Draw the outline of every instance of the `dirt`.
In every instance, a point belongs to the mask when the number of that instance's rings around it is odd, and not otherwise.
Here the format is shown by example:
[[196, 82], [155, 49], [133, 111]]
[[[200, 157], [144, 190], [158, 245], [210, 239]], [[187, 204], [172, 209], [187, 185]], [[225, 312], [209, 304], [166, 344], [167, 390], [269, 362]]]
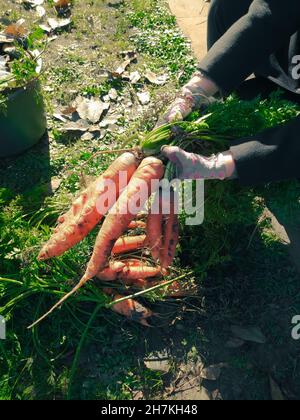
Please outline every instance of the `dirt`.
[[197, 59], [200, 59], [204, 57], [207, 51], [206, 39], [207, 37], [207, 18], [209, 7], [209, 2], [202, 0], [196, 0], [192, 1], [188, 0], [169, 0], [169, 6], [172, 13], [176, 16], [178, 24], [186, 36], [191, 40], [192, 48]]

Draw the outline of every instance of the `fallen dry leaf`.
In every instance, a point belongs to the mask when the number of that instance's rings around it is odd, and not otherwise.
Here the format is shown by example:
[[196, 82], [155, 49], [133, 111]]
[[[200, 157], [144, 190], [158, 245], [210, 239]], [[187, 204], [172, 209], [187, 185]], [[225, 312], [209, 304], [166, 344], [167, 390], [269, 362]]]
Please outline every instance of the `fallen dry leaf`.
[[246, 327], [233, 326], [231, 329], [232, 333], [238, 338], [245, 341], [252, 342], [260, 344], [265, 344], [267, 340], [266, 339], [260, 328], [256, 327], [252, 327], [244, 328]]
[[66, 118], [62, 115], [59, 113], [54, 113], [53, 116], [56, 120], [66, 123], [68, 121], [67, 118]]
[[37, 50], [30, 51], [31, 55], [36, 59], [36, 73], [39, 74], [41, 73], [43, 64], [43, 61], [41, 57], [41, 53], [40, 51], [36, 49]]
[[165, 373], [168, 373], [170, 369], [169, 359], [161, 359], [157, 358], [157, 359], [144, 360], [144, 363], [146, 367], [150, 370], [157, 371]]
[[4, 53], [10, 55], [8, 56], [12, 56], [15, 57], [17, 53], [17, 50], [15, 46], [10, 44], [3, 44], [2, 50]]
[[81, 139], [84, 141], [89, 141], [93, 139], [94, 137], [94, 136], [91, 132], [88, 132], [84, 133], [81, 137]]
[[22, 3], [29, 6], [33, 8], [37, 8], [35, 7], [40, 6], [44, 3], [44, 0], [23, 0]]
[[99, 122], [101, 117], [104, 112], [105, 111], [109, 109], [110, 107], [109, 103], [105, 103], [101, 101], [98, 99], [92, 99], [84, 98], [78, 106], [77, 111], [81, 119], [87, 120], [95, 124]]
[[168, 78], [168, 75], [165, 74], [165, 75], [158, 76], [152, 72], [151, 71], [147, 71], [145, 74], [145, 78], [151, 83], [160, 86], [158, 85], [163, 85], [167, 82]]
[[54, 0], [54, 4], [57, 9], [65, 9], [71, 7], [72, 3], [71, 0]]
[[[121, 77], [125, 72], [129, 65], [137, 59], [137, 55], [135, 51], [125, 51], [121, 53], [121, 55], [124, 59], [124, 62], [118, 67], [116, 71], [115, 71], [110, 74], [114, 77]], [[127, 78], [131, 77], [128, 75], [130, 74], [126, 75], [126, 79]]]
[[72, 21], [70, 18], [60, 19], [49, 18], [47, 21], [51, 29], [54, 31], [68, 27], [72, 22]]
[[60, 187], [62, 180], [58, 178], [57, 179], [56, 177], [51, 179], [51, 191], [54, 192]]
[[15, 23], [8, 26], [4, 31], [5, 34], [14, 38], [24, 38], [27, 34], [27, 30], [25, 27], [25, 20], [23, 19], [21, 19]]
[[37, 6], [36, 9], [36, 13], [39, 18], [41, 18], [45, 16], [46, 15], [46, 11], [44, 7], [42, 6]]
[[111, 125], [116, 125], [118, 121], [118, 120], [119, 119], [114, 116], [110, 116], [102, 120], [99, 125], [102, 128], [106, 128]]
[[71, 116], [76, 112], [76, 106], [70, 106], [62, 110], [62, 114], [64, 115]]
[[135, 84], [139, 82], [141, 78], [141, 74], [137, 71], [130, 73], [129, 78], [130, 82], [133, 84]]
[[116, 89], [112, 88], [109, 92], [108, 95], [109, 99], [113, 100], [114, 102], [118, 97], [118, 93]]
[[124, 72], [125, 72], [127, 68], [131, 63], [131, 61], [130, 60], [126, 60], [113, 72], [112, 73], [113, 77], [118, 77], [122, 76]]
[[146, 92], [142, 92], [138, 93], [137, 94], [139, 101], [142, 105], [146, 105], [150, 103], [150, 93], [145, 91]]
[[45, 32], [47, 33], [51, 33], [52, 29], [49, 25], [44, 24], [40, 24], [39, 27], [41, 29]]
[[135, 401], [139, 400], [143, 400], [144, 396], [143, 392], [141, 391], [135, 391], [133, 394], [133, 400]]
[[14, 37], [11, 36], [5, 33], [0, 33], [0, 44], [9, 44], [14, 43]]
[[68, 132], [72, 133], [72, 132], [76, 133], [77, 132], [81, 132], [83, 133], [89, 130], [90, 125], [88, 121], [84, 120], [79, 120], [76, 122], [69, 122], [65, 125], [59, 128], [59, 131], [64, 132]]
[[11, 75], [7, 66], [8, 58], [8, 56], [0, 56], [0, 79], [1, 81], [6, 79], [10, 77]]

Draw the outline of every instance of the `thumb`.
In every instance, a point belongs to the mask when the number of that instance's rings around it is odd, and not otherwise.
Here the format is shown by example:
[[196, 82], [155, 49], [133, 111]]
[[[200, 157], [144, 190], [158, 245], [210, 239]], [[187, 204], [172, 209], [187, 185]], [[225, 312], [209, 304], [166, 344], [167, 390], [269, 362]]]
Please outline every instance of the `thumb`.
[[182, 159], [180, 159], [180, 155], [181, 155], [183, 151], [178, 147], [176, 146], [163, 146], [161, 149], [161, 153], [171, 162], [176, 164], [181, 163]]

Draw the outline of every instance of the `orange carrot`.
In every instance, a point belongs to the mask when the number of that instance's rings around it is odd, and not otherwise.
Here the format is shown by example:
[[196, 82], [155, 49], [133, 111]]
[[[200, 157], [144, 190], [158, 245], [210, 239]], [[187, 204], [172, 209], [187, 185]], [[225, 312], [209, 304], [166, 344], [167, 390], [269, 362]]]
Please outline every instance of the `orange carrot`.
[[133, 286], [139, 289], [147, 289], [153, 286], [154, 284], [154, 283], [146, 279], [129, 279], [131, 280], [126, 279], [121, 281], [127, 286]]
[[119, 199], [106, 218], [96, 240], [93, 254], [89, 263], [85, 274], [82, 280], [84, 283], [91, 278], [100, 270], [104, 268], [114, 246], [119, 237], [126, 231], [130, 222], [134, 219], [136, 215], [132, 213], [130, 206], [132, 201], [136, 200], [138, 194], [142, 189], [147, 188], [147, 191], [139, 195], [139, 203], [142, 207], [151, 194], [151, 185], [154, 180], [160, 180], [164, 173], [164, 167], [161, 161], [152, 157], [150, 157], [143, 160], [140, 166], [134, 174], [127, 187], [121, 195]]
[[125, 268], [125, 264], [117, 261], [118, 262], [111, 262], [107, 268], [106, 268], [101, 272], [97, 274], [97, 278], [100, 280], [105, 281], [113, 281], [117, 280], [118, 276], [119, 273]]
[[[111, 307], [113, 311], [123, 316], [132, 321], [134, 321], [148, 327], [150, 326], [147, 321], [147, 318], [149, 318], [153, 315], [152, 311], [142, 305], [138, 302], [132, 299], [129, 299], [122, 302], [116, 304]], [[114, 296], [113, 301], [115, 301], [123, 298], [123, 296], [118, 294]]]
[[146, 227], [146, 223], [140, 220], [136, 221], [133, 221], [129, 224], [128, 229], [145, 229]]
[[147, 233], [147, 237], [146, 242], [150, 249], [152, 257], [156, 262], [158, 259], [161, 251], [162, 245], [162, 228], [163, 224], [162, 203], [162, 195], [160, 190], [157, 194], [155, 198], [153, 209], [157, 208], [159, 212], [158, 215], [150, 211], [147, 221], [147, 227], [146, 229]]
[[119, 176], [119, 172], [126, 172], [128, 181], [137, 169], [138, 163], [137, 159], [132, 153], [125, 153], [114, 161], [112, 165], [75, 200], [70, 210], [58, 219], [59, 225], [50, 239], [42, 249], [38, 257], [39, 260], [44, 260], [61, 255], [86, 237], [91, 230], [101, 221], [103, 214], [100, 214], [96, 206], [102, 194], [106, 194], [108, 189], [107, 180], [109, 180], [116, 185], [117, 199], [120, 193]]
[[165, 296], [169, 297], [178, 298], [185, 297], [189, 296], [193, 294], [193, 291], [191, 290], [186, 290], [184, 287], [184, 285], [177, 281], [176, 281], [171, 284], [172, 285], [167, 286], [165, 294]]
[[112, 254], [121, 254], [130, 252], [143, 248], [145, 244], [146, 236], [144, 235], [140, 235], [142, 236], [123, 237], [117, 240], [112, 250]]
[[137, 267], [144, 266], [146, 264], [144, 260], [136, 259], [137, 258], [133, 258], [129, 259], [126, 259], [122, 260], [122, 263], [124, 263], [126, 267], [130, 267], [133, 266]]
[[179, 225], [178, 216], [175, 210], [175, 193], [172, 188], [170, 196], [170, 213], [165, 219], [164, 232], [163, 245], [162, 250], [160, 254], [160, 260], [162, 268], [166, 268], [172, 265], [174, 259], [179, 237]]
[[[85, 284], [89, 280], [106, 267], [108, 259], [115, 244], [119, 237], [125, 233], [131, 221], [135, 219], [136, 214], [131, 209], [131, 205], [137, 205], [136, 201], [137, 197], [141, 208], [152, 193], [151, 188], [154, 180], [160, 180], [164, 174], [164, 166], [161, 161], [153, 157], [145, 158], [132, 177], [127, 187], [122, 193], [117, 201], [107, 216], [97, 237], [93, 254], [88, 264], [86, 272], [78, 284], [46, 313], [42, 317], [29, 327], [29, 329], [44, 319]], [[148, 189], [142, 195], [141, 192], [144, 188]]]
[[133, 280], [140, 279], [153, 278], [162, 275], [162, 271], [161, 267], [153, 267], [145, 265], [140, 267], [132, 266], [126, 267], [120, 272], [119, 277], [120, 279]]

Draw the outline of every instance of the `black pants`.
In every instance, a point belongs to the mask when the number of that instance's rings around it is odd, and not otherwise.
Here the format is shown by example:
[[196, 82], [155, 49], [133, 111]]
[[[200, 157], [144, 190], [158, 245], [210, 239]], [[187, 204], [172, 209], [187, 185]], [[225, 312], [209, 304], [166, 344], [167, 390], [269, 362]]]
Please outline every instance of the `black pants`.
[[300, 82], [293, 77], [293, 57], [300, 55], [300, 0], [286, 0], [284, 4], [279, 0], [212, 0], [208, 21], [208, 54], [200, 63], [200, 68], [205, 72], [209, 73], [220, 89], [226, 93], [230, 93], [253, 73], [269, 79], [278, 85], [294, 93], [300, 93]]
[[[212, 0], [208, 21], [208, 55], [199, 63], [199, 68], [213, 80], [225, 94], [236, 90], [242, 99], [250, 99], [260, 94], [264, 97], [268, 96], [271, 91], [280, 87], [285, 89], [286, 98], [300, 103], [299, 80], [295, 80], [292, 76], [291, 59], [300, 49], [299, 35], [300, 21], [300, 0], [287, 0], [284, 4], [279, 0]], [[236, 162], [240, 182], [245, 185], [255, 185], [266, 182], [300, 177], [300, 117], [288, 124], [265, 132], [252, 138], [241, 139], [234, 142], [231, 150]], [[257, 76], [253, 79], [245, 81], [253, 72]]]

